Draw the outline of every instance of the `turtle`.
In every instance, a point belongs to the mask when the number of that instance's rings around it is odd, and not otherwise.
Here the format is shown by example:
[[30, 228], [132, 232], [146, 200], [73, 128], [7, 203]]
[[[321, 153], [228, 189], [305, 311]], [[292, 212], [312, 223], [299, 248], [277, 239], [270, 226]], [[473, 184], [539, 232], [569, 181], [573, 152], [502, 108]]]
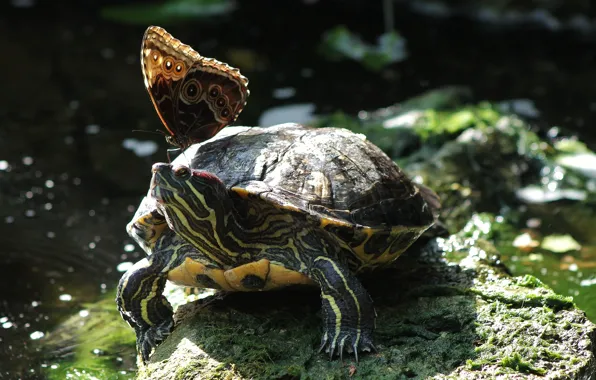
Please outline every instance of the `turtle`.
[[117, 289], [117, 304], [122, 317], [136, 330], [138, 351], [143, 361], [147, 361], [153, 349], [170, 334], [173, 328], [172, 308], [163, 293], [166, 281], [185, 286], [219, 289], [223, 291], [265, 291], [292, 285], [319, 286], [322, 300], [323, 330], [320, 351], [325, 350], [331, 359], [347, 350], [358, 360], [358, 352], [375, 351], [372, 335], [376, 316], [372, 299], [357, 277], [359, 273], [390, 265], [437, 220], [440, 208], [439, 198], [430, 188], [415, 183], [381, 150], [362, 135], [340, 128], [312, 128], [292, 123], [268, 127], [228, 127], [209, 140], [191, 146], [172, 163], [153, 164], [150, 188], [126, 230], [148, 255], [133, 266], [122, 276]]

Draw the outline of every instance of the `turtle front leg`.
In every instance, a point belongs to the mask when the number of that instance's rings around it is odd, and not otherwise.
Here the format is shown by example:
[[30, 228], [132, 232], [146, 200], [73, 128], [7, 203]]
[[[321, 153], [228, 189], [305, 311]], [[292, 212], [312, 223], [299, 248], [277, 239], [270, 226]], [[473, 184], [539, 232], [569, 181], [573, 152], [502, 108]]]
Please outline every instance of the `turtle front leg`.
[[137, 349], [144, 363], [148, 360], [152, 350], [170, 334], [174, 325], [172, 308], [163, 293], [167, 276], [164, 270], [165, 265], [157, 260], [153, 261], [154, 257], [149, 257], [138, 262], [124, 274], [118, 285], [116, 301], [119, 312], [126, 322], [135, 329], [137, 340]]
[[314, 258], [310, 270], [311, 276], [319, 285], [321, 289], [322, 305], [324, 324], [324, 330], [319, 352], [325, 349], [331, 359], [337, 350], [341, 359], [345, 347], [350, 352], [354, 352], [356, 360], [358, 360], [358, 351], [367, 351], [376, 350], [373, 344], [372, 337], [376, 315], [371, 297], [356, 277], [346, 268], [334, 259], [324, 256]]

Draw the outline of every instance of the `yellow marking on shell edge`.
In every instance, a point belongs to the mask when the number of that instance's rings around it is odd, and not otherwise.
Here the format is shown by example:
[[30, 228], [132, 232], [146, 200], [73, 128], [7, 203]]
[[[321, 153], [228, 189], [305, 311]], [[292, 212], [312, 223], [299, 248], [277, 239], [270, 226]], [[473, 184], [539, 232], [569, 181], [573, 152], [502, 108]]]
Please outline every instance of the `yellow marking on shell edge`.
[[[221, 287], [221, 289], [228, 291], [249, 291], [270, 290], [280, 288], [291, 285], [316, 285], [316, 283], [307, 276], [299, 272], [294, 271], [277, 264], [271, 264], [269, 260], [264, 259], [227, 270], [206, 267], [205, 265], [190, 258], [186, 258], [182, 264], [173, 269], [168, 272], [168, 280], [178, 285], [198, 287], [203, 286], [196, 279], [196, 275], [206, 275]], [[254, 275], [259, 277], [264, 280], [265, 286], [261, 289], [253, 289], [247, 288], [242, 284], [242, 280], [248, 275]]]
[[275, 289], [291, 285], [303, 285], [316, 286], [317, 284], [310, 278], [304, 274], [296, 271], [290, 270], [286, 268], [281, 265], [270, 263], [269, 274], [267, 282], [264, 290], [268, 290]]
[[239, 291], [249, 291], [262, 290], [260, 289], [253, 289], [247, 288], [243, 285], [242, 281], [246, 276], [251, 275], [256, 276], [263, 280], [264, 284], [266, 282], [269, 274], [269, 260], [265, 259], [262, 259], [258, 261], [245, 264], [228, 270], [223, 273], [229, 286]]
[[304, 210], [298, 207], [286, 202], [286, 203], [279, 204], [277, 200], [272, 200], [267, 197], [268, 193], [264, 193], [259, 196], [262, 200], [268, 202], [274, 207], [279, 210], [286, 212], [290, 211], [295, 213], [304, 214]]
[[323, 228], [327, 227], [328, 225], [339, 226], [343, 226], [349, 228], [353, 228], [353, 225], [347, 222], [327, 216], [328, 215], [323, 215], [320, 220], [320, 227]]
[[[395, 239], [397, 239], [399, 235], [408, 232], [413, 232], [408, 227], [394, 227], [389, 233], [387, 237], [391, 242], [386, 250], [376, 255], [371, 255], [371, 252], [366, 252], [365, 247], [366, 243], [375, 235], [381, 233], [373, 228], [369, 228], [362, 230], [369, 236], [359, 245], [351, 248], [354, 253], [362, 261], [362, 269], [367, 268], [374, 268], [384, 264], [389, 264], [397, 259], [402, 253], [406, 251], [409, 246], [404, 246], [394, 253], [390, 253], [391, 247]], [[417, 239], [412, 239], [411, 243], [412, 243]]]
[[356, 296], [350, 287], [349, 287], [346, 279], [341, 272], [334, 261], [326, 257], [318, 257], [315, 261], [321, 260], [325, 260], [329, 262], [332, 266], [334, 270], [342, 280], [346, 289], [352, 297], [357, 308], [358, 317], [357, 328], [357, 333], [356, 342], [358, 342], [360, 338], [360, 334], [361, 326], [360, 328], [361, 316], [360, 305]]
[[374, 231], [370, 228], [363, 228], [360, 232], [368, 236], [366, 238], [360, 245], [351, 247], [350, 248], [354, 253], [361, 261], [365, 266], [370, 266], [375, 265], [377, 260], [370, 260], [374, 257], [371, 254], [366, 252], [365, 247], [366, 244], [370, 239], [373, 235]]
[[244, 188], [238, 187], [232, 187], [231, 190], [232, 191], [237, 194], [242, 198], [244, 199], [248, 199], [249, 198], [251, 193]]
[[187, 257], [182, 264], [168, 272], [168, 280], [178, 285], [185, 286], [201, 287], [202, 285], [196, 281], [196, 275], [205, 275], [212, 279], [216, 283], [220, 286], [222, 290], [230, 291], [234, 291], [235, 289], [229, 286], [226, 280], [222, 269], [210, 268], [199, 262]]

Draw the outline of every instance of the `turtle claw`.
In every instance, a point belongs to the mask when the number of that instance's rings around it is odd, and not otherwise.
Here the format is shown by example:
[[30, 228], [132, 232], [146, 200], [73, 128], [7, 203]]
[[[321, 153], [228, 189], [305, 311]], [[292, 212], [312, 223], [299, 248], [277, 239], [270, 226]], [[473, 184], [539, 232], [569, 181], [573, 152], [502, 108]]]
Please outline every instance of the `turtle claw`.
[[339, 353], [340, 361], [343, 361], [343, 354], [345, 342], [347, 338], [347, 336], [341, 340], [339, 344], [339, 348], [338, 353]]
[[319, 348], [318, 353], [321, 353], [326, 346], [328, 339], [328, 334], [325, 332], [321, 340], [321, 343]]
[[145, 364], [148, 360], [155, 348], [169, 336], [173, 328], [173, 320], [170, 319], [161, 323], [160, 325], [153, 326], [137, 331], [137, 344], [138, 352], [140, 353], [143, 364]]
[[377, 353], [378, 351], [376, 347], [373, 343], [369, 341], [366, 348], [364, 350], [368, 352], [373, 352]]
[[357, 331], [340, 331], [339, 336], [329, 339], [329, 334], [326, 332], [323, 336], [319, 350], [319, 352], [324, 351], [329, 354], [329, 360], [333, 360], [334, 354], [338, 354], [339, 358], [343, 361], [343, 353], [346, 351], [351, 354], [353, 353], [355, 357], [355, 362], [359, 361], [358, 351], [365, 352], [377, 351], [370, 338], [371, 332], [361, 331], [359, 335]]

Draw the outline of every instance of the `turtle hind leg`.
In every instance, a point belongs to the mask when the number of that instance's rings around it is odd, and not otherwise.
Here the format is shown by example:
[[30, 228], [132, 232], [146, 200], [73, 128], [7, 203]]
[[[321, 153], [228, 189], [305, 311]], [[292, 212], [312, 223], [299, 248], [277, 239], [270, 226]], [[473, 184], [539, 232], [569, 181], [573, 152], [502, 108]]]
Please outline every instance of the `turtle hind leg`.
[[336, 261], [326, 256], [315, 257], [310, 269], [313, 279], [319, 284], [321, 291], [324, 328], [320, 351], [325, 350], [329, 355], [331, 360], [336, 352], [342, 358], [344, 350], [354, 353], [357, 361], [359, 351], [376, 351], [373, 344], [372, 333], [374, 329], [376, 315], [371, 297], [356, 277], [351, 272]]
[[164, 265], [153, 261], [153, 257], [141, 260], [137, 263], [123, 275], [118, 286], [116, 299], [119, 312], [126, 322], [135, 329], [137, 340], [137, 348], [143, 362], [147, 361], [153, 349], [167, 337], [173, 328], [173, 312], [170, 304], [162, 294], [165, 286], [166, 276], [162, 270]]

